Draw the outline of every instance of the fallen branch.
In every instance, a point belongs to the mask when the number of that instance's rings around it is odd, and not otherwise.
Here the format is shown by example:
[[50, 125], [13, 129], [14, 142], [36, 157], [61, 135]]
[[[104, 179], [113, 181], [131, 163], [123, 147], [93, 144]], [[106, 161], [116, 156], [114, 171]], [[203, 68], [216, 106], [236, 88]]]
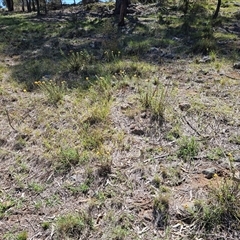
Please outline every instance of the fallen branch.
[[18, 132], [13, 126], [11, 122], [11, 121], [8, 110], [6, 109], [5, 109], [8, 120], [8, 122], [10, 126], [14, 131]]
[[182, 116], [182, 118], [192, 130], [196, 132], [198, 136], [202, 136], [189, 122], [185, 117], [186, 116]]

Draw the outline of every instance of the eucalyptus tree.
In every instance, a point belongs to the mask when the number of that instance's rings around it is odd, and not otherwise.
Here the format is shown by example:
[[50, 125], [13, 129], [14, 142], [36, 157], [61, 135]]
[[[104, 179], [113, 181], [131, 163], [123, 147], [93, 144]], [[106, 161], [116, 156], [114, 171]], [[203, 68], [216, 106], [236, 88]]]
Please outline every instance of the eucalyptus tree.
[[14, 4], [13, 0], [5, 0], [8, 11], [11, 11], [9, 12], [14, 11]]
[[220, 10], [221, 4], [221, 0], [218, 0], [217, 6], [215, 12], [213, 16], [213, 19], [216, 19], [218, 16]]

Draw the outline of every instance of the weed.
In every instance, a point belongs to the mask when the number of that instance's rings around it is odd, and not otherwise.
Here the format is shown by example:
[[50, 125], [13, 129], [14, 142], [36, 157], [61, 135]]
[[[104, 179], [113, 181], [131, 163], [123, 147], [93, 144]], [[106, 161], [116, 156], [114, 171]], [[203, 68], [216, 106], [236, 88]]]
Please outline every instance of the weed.
[[231, 136], [229, 139], [230, 142], [235, 144], [240, 145], [240, 135], [234, 134], [236, 135]]
[[104, 139], [104, 136], [101, 128], [90, 128], [89, 125], [85, 124], [80, 134], [80, 137], [82, 141], [82, 145], [85, 150], [92, 150], [100, 148], [103, 143]]
[[169, 186], [176, 186], [180, 184], [181, 182], [181, 173], [179, 168], [173, 167], [170, 167], [166, 168], [162, 168], [161, 170], [161, 174], [163, 183]]
[[4, 215], [4, 214], [7, 210], [15, 205], [15, 203], [11, 200], [9, 198], [9, 200], [1, 202], [0, 203], [0, 220]]
[[168, 89], [163, 87], [162, 88], [158, 86], [152, 87], [153, 86], [148, 86], [147, 90], [141, 89], [140, 92], [140, 100], [142, 104], [145, 109], [149, 109], [152, 115], [152, 120], [156, 120], [159, 121], [160, 124], [162, 124], [164, 120], [164, 116], [165, 110], [167, 106], [167, 103]]
[[211, 160], [217, 160], [221, 157], [224, 157], [225, 155], [223, 150], [221, 150], [223, 149], [218, 147], [216, 148], [210, 149], [212, 150], [208, 153], [207, 157]]
[[69, 71], [74, 73], [78, 73], [79, 71], [83, 71], [87, 69], [90, 64], [91, 64], [93, 60], [93, 56], [90, 54], [89, 54], [87, 50], [86, 50], [78, 52], [70, 51], [70, 52], [67, 57], [62, 50], [61, 52], [62, 56], [64, 56], [65, 60], [63, 64], [63, 66], [66, 66]]
[[109, 161], [104, 161], [106, 162], [102, 162], [98, 169], [98, 174], [100, 177], [104, 177], [104, 178], [108, 176], [111, 172], [111, 162]]
[[152, 181], [153, 186], [156, 186], [154, 187], [159, 188], [161, 184], [162, 180], [161, 182], [161, 179], [159, 175], [155, 175]]
[[65, 81], [62, 81], [58, 83], [56, 81], [50, 80], [47, 80], [43, 81], [35, 81], [35, 85], [38, 86], [39, 89], [47, 96], [49, 101], [54, 104], [56, 104], [60, 101], [64, 99], [63, 98], [66, 93], [67, 89], [67, 85]]
[[128, 43], [127, 52], [130, 55], [134, 55], [136, 56], [141, 55], [146, 52], [149, 48], [150, 44], [149, 40], [144, 40], [146, 41], [139, 42], [135, 41], [131, 41]]
[[179, 125], [177, 125], [174, 127], [167, 133], [166, 138], [167, 140], [172, 141], [176, 140], [177, 139], [181, 136], [181, 133]]
[[156, 196], [154, 200], [153, 207], [153, 214], [154, 220], [156, 227], [161, 228], [167, 227], [166, 226], [168, 222], [169, 216], [169, 197], [161, 194], [161, 195]]
[[209, 194], [209, 199], [205, 202], [196, 202], [195, 205], [197, 210], [193, 213], [193, 220], [198, 228], [202, 230], [211, 231], [219, 227], [219, 226], [223, 227], [234, 229], [239, 225], [240, 221], [240, 206], [239, 202], [240, 192], [240, 183], [232, 179], [226, 179], [226, 177], [223, 181], [219, 180], [217, 186], [211, 188]]
[[124, 239], [130, 234], [130, 230], [132, 227], [132, 222], [134, 219], [132, 215], [126, 213], [122, 213], [116, 220], [115, 226], [112, 231], [112, 236], [113, 234], [114, 239]]
[[216, 50], [217, 49], [215, 40], [211, 38], [205, 37], [207, 38], [202, 38], [197, 41], [193, 47], [193, 52], [198, 53], [207, 54]]
[[35, 201], [34, 204], [35, 209], [37, 210], [41, 209], [42, 205], [43, 205], [42, 201], [38, 200], [40, 201]]
[[46, 205], [52, 207], [50, 206], [55, 206], [59, 204], [60, 204], [60, 199], [59, 195], [55, 194], [52, 195], [46, 199], [45, 200]]
[[178, 140], [179, 148], [177, 154], [177, 156], [182, 158], [186, 161], [191, 160], [198, 154], [199, 149], [199, 145], [195, 138], [193, 137], [189, 137], [185, 136]]
[[124, 228], [121, 226], [116, 226], [112, 231], [112, 235], [113, 239], [117, 239], [122, 240], [126, 238], [129, 234], [129, 230]]
[[87, 232], [93, 228], [93, 225], [91, 217], [86, 214], [82, 212], [80, 213], [71, 213], [59, 217], [56, 222], [56, 234], [58, 238], [65, 239], [70, 238], [79, 239], [79, 238], [84, 235], [82, 234]]
[[50, 228], [50, 222], [42, 222], [42, 224], [41, 225], [44, 230], [46, 230]]
[[66, 186], [68, 190], [70, 190], [72, 193], [73, 194], [75, 195], [79, 193], [87, 194], [90, 188], [89, 183], [87, 182], [85, 183], [83, 183], [77, 186]]
[[104, 50], [103, 56], [103, 60], [107, 62], [111, 62], [119, 60], [121, 56], [121, 52], [119, 51], [115, 51], [117, 52], [107, 50], [105, 52]]
[[37, 193], [40, 193], [44, 191], [44, 186], [38, 183], [34, 182], [30, 182], [28, 185], [29, 189]]
[[16, 240], [27, 240], [28, 236], [28, 235], [27, 231], [23, 231], [19, 233], [18, 233], [16, 237]]
[[62, 147], [58, 157], [57, 168], [57, 170], [63, 171], [67, 171], [73, 166], [78, 164], [79, 162], [80, 156], [77, 150], [73, 148], [69, 147], [64, 149]]

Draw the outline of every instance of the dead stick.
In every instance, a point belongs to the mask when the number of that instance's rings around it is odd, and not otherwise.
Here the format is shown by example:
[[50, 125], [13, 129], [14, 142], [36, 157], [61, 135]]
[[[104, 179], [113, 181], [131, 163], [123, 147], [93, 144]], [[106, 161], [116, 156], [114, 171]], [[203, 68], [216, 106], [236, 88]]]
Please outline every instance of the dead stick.
[[7, 116], [10, 127], [11, 127], [14, 131], [19, 132], [12, 126], [10, 117], [7, 109], [5, 109]]
[[182, 119], [188, 124], [188, 126], [198, 134], [198, 136], [202, 136], [189, 122], [183, 115]]

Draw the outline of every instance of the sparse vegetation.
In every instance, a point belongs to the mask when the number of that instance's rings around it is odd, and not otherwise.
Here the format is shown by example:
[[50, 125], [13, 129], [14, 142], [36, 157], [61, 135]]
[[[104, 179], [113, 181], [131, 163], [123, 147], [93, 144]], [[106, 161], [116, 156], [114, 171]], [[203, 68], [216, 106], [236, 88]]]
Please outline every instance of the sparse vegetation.
[[197, 141], [194, 137], [190, 137], [184, 136], [182, 138], [178, 140], [179, 145], [178, 154], [177, 152], [178, 157], [179, 157], [185, 160], [186, 161], [192, 160], [198, 153], [199, 149], [199, 145]]
[[160, 85], [155, 86], [151, 86], [151, 85], [144, 89], [140, 90], [140, 95], [141, 95], [140, 99], [142, 104], [145, 109], [149, 109], [151, 113], [152, 120], [156, 120], [161, 124], [163, 123], [165, 116], [165, 110], [168, 106], [167, 105], [168, 89], [164, 87], [158, 86]]
[[57, 219], [56, 224], [57, 230], [56, 232], [57, 236], [57, 240], [58, 238], [62, 238], [64, 239], [69, 238], [76, 239], [86, 234], [86, 237], [89, 233], [87, 232], [92, 229], [92, 219], [84, 213], [76, 213], [74, 214], [69, 214], [61, 216]]
[[0, 235], [4, 240], [22, 239], [127, 239], [167, 239], [171, 240], [190, 239], [237, 239], [240, 234], [239, 175], [239, 81], [239, 43], [238, 8], [232, 0], [222, 4], [220, 13], [216, 19], [212, 19], [216, 7], [214, 1], [163, 1], [159, 3], [132, 3], [126, 17], [126, 27], [117, 27], [117, 19], [111, 14], [115, 3], [96, 3], [65, 6], [60, 10], [50, 10], [46, 16], [30, 13], [0, 12], [0, 153], [1, 164], [0, 211], [1, 226]]

